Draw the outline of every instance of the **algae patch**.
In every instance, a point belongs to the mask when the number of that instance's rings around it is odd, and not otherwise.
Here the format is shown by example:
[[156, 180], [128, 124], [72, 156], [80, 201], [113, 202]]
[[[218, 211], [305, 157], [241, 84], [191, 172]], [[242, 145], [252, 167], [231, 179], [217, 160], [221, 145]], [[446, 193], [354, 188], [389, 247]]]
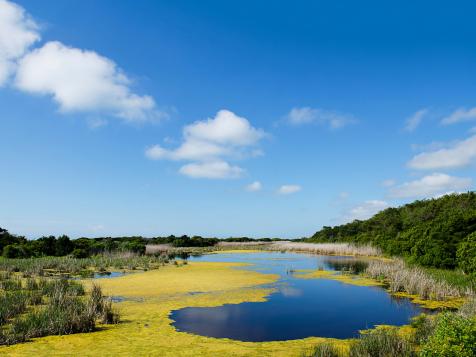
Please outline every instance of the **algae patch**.
[[[385, 287], [385, 283], [362, 275], [353, 275], [335, 271], [325, 270], [298, 270], [294, 272], [294, 277], [305, 279], [326, 279], [338, 281], [347, 284], [362, 286], [378, 286]], [[435, 300], [423, 299], [419, 296], [402, 292], [393, 293], [387, 290], [387, 292], [393, 296], [403, 298], [408, 298], [414, 303], [423, 307], [423, 308], [436, 310], [437, 309], [457, 309], [465, 302], [465, 298], [449, 298], [445, 300]]]
[[60, 336], [52, 336], [35, 339], [31, 342], [7, 347], [0, 347], [0, 355], [17, 356], [33, 355], [38, 356], [76, 355], [87, 356], [229, 356], [300, 356], [318, 343], [326, 341], [330, 341], [344, 348], [348, 347], [349, 341], [336, 339], [310, 338], [299, 340], [272, 342], [244, 342], [227, 339], [217, 339], [176, 331], [169, 317], [170, 311], [187, 307], [208, 307], [247, 302], [263, 302], [274, 289], [262, 287], [278, 281], [278, 276], [240, 269], [232, 269], [245, 264], [229, 263], [192, 263], [178, 267], [170, 266], [142, 273], [132, 274], [112, 279], [102, 279], [98, 281], [106, 295], [123, 297], [127, 299], [115, 305], [121, 313], [122, 323], [114, 326], [102, 326], [98, 332]]
[[324, 270], [298, 270], [294, 272], [294, 276], [298, 278], [307, 279], [326, 279], [338, 281], [347, 284], [362, 286], [383, 286], [384, 284], [376, 280], [368, 278], [358, 275], [344, 274], [340, 272], [336, 271]]

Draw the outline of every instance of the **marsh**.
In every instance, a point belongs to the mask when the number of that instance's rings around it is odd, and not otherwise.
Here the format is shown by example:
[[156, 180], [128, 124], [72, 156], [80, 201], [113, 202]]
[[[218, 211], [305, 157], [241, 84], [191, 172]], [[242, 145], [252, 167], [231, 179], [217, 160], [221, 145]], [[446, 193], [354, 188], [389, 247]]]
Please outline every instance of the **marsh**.
[[310, 337], [350, 338], [358, 336], [360, 330], [369, 329], [379, 325], [406, 325], [412, 317], [421, 313], [423, 309], [404, 298], [397, 298], [387, 293], [381, 286], [359, 286], [358, 282], [350, 284], [330, 279], [303, 279], [301, 273], [318, 270], [339, 272], [343, 267], [347, 270], [351, 270], [355, 267], [360, 270], [366, 264], [362, 258], [320, 256], [296, 253], [261, 252], [233, 254], [221, 253], [189, 258], [193, 262], [237, 262], [251, 265], [238, 268], [279, 275], [278, 281], [268, 286], [275, 291], [268, 296], [266, 302], [245, 302], [238, 304], [229, 304], [213, 307], [188, 307], [171, 312], [171, 317], [177, 330], [206, 336], [256, 342], [267, 341], [280, 341]]

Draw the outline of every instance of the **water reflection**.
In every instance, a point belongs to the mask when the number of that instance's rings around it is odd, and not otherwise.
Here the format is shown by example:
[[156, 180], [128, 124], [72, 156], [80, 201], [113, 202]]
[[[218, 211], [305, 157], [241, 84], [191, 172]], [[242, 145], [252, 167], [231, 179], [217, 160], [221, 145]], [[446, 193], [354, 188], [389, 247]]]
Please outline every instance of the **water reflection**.
[[245, 341], [267, 341], [297, 339], [312, 336], [347, 338], [356, 336], [359, 330], [370, 328], [378, 324], [402, 325], [407, 323], [411, 317], [420, 313], [422, 309], [403, 298], [396, 298], [389, 295], [381, 288], [356, 286], [325, 279], [299, 279], [288, 273], [293, 270], [310, 269], [323, 269], [344, 270], [361, 269], [361, 265], [355, 263], [357, 259], [346, 257], [332, 257], [287, 253], [247, 253], [243, 254], [216, 254], [189, 258], [195, 261], [227, 261], [251, 263], [255, 265], [243, 268], [281, 275], [280, 280], [274, 285], [276, 292], [270, 295], [266, 302], [250, 302], [238, 304], [231, 304], [215, 307], [191, 307], [173, 311], [171, 317], [177, 330], [213, 337], [228, 338]]

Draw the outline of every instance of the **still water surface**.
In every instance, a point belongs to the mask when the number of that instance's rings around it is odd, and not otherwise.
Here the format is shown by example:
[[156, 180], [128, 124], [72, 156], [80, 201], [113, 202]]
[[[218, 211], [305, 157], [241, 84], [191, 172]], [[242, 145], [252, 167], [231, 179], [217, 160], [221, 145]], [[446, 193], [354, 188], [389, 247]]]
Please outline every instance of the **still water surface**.
[[402, 325], [408, 323], [411, 317], [420, 314], [423, 310], [406, 299], [392, 297], [379, 287], [370, 287], [356, 286], [325, 279], [301, 279], [294, 277], [290, 271], [301, 269], [318, 269], [335, 270], [340, 266], [339, 261], [345, 263], [357, 261], [353, 258], [320, 256], [292, 253], [262, 252], [258, 253], [229, 254], [223, 253], [191, 257], [190, 261], [209, 262], [242, 262], [254, 265], [244, 268], [240, 268], [281, 275], [279, 281], [271, 286], [278, 290], [269, 296], [266, 302], [248, 302], [237, 304], [228, 304], [216, 307], [190, 307], [172, 311], [171, 317], [177, 330], [210, 337], [227, 338], [244, 341], [272, 341], [298, 339], [313, 336], [341, 338], [357, 337], [359, 330], [371, 328], [379, 324]]

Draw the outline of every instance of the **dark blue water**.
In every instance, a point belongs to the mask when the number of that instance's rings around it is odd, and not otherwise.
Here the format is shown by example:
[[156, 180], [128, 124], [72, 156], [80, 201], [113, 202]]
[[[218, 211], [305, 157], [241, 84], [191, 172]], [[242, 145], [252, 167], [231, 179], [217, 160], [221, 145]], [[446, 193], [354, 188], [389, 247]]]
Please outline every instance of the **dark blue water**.
[[249, 302], [238, 304], [229, 304], [217, 307], [191, 307], [173, 311], [171, 317], [177, 330], [210, 337], [227, 338], [244, 341], [272, 341], [298, 339], [313, 336], [339, 338], [348, 338], [357, 336], [359, 330], [371, 328], [379, 324], [402, 325], [408, 323], [410, 318], [420, 314], [423, 310], [406, 299], [398, 299], [389, 295], [382, 288], [356, 286], [325, 279], [296, 279], [290, 271], [301, 269], [315, 269], [322, 268], [331, 270], [336, 267], [335, 260], [349, 261], [354, 258], [340, 257], [341, 258], [290, 253], [260, 253], [226, 254], [221, 253], [190, 258], [194, 261], [237, 262], [250, 263], [254, 265], [246, 268], [266, 273], [280, 274], [280, 280], [272, 286], [278, 290], [269, 296], [267, 302]]

